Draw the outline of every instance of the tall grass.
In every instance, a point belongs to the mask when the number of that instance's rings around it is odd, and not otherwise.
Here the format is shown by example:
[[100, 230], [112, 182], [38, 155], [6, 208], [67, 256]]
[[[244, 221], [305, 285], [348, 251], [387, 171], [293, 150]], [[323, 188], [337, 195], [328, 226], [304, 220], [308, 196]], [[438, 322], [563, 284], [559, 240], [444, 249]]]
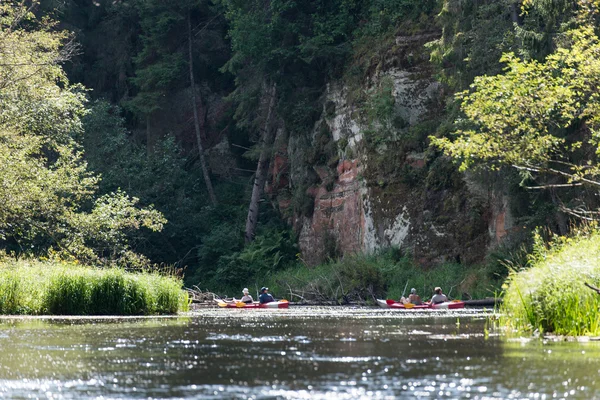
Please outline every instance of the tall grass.
[[510, 329], [520, 332], [551, 332], [556, 334], [577, 336], [582, 335], [600, 335], [600, 296], [585, 286], [585, 282], [595, 286], [600, 286], [600, 234], [596, 229], [576, 232], [572, 238], [556, 237], [549, 245], [545, 245], [538, 234], [528, 269], [512, 272], [508, 279], [503, 305], [501, 309], [504, 315], [499, 321]]
[[30, 261], [8, 262], [0, 264], [0, 314], [42, 314], [65, 315], [133, 315], [170, 314], [188, 310], [188, 296], [181, 288], [181, 281], [176, 278], [153, 273], [130, 273], [120, 269], [100, 269], [71, 264]]
[[291, 300], [298, 300], [297, 296], [301, 296], [308, 300], [326, 300], [341, 303], [370, 300], [374, 298], [400, 298], [403, 293], [407, 296], [411, 288], [415, 288], [423, 299], [431, 297], [436, 286], [442, 287], [445, 293], [454, 298], [461, 298], [465, 293], [475, 298], [491, 297], [500, 289], [501, 281], [495, 279], [485, 266], [469, 267], [459, 264], [448, 263], [436, 267], [424, 268], [416, 265], [410, 256], [401, 254], [398, 250], [391, 249], [375, 255], [358, 255], [334, 262], [327, 263], [314, 267], [300, 266], [284, 270], [265, 279], [273, 293], [281, 297], [287, 297]]

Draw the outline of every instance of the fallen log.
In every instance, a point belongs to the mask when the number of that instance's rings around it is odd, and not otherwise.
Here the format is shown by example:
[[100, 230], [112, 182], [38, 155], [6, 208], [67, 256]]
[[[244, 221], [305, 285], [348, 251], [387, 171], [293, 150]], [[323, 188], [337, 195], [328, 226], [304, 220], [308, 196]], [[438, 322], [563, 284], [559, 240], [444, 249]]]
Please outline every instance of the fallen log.
[[502, 299], [500, 298], [485, 298], [487, 299], [469, 300], [465, 300], [465, 307], [496, 307], [494, 306], [499, 305], [502, 303]]

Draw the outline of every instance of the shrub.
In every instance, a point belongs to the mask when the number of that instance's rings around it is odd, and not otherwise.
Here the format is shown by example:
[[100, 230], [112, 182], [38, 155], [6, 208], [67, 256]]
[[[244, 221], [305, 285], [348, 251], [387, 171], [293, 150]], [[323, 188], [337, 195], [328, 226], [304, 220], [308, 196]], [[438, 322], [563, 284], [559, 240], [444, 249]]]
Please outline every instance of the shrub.
[[600, 231], [589, 230], [578, 231], [570, 238], [555, 236], [549, 245], [545, 245], [540, 235], [536, 234], [534, 248], [530, 258], [530, 268], [512, 272], [507, 281], [506, 292], [501, 310], [504, 315], [500, 322], [507, 327], [522, 332], [550, 332], [563, 335], [600, 335], [600, 296], [584, 286], [584, 282], [600, 287]]

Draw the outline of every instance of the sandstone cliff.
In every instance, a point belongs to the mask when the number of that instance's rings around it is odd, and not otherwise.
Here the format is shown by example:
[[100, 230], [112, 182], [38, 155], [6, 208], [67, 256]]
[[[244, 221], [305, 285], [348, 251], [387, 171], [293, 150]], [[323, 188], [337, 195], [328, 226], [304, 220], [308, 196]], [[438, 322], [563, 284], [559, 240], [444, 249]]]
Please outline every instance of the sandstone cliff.
[[[305, 138], [291, 136], [279, 149], [272, 166], [271, 193], [277, 196], [280, 209], [289, 219], [298, 234], [303, 260], [309, 264], [316, 264], [329, 257], [361, 252], [372, 252], [385, 247], [394, 246], [410, 251], [420, 264], [429, 265], [447, 261], [471, 263], [482, 260], [488, 249], [501, 241], [513, 228], [506, 196], [484, 180], [461, 175], [450, 162], [428, 147], [428, 136], [434, 134], [439, 125], [444, 105], [444, 87], [434, 79], [424, 44], [436, 37], [436, 33], [396, 37], [384, 55], [372, 63], [368, 76], [357, 88], [343, 81], [330, 83], [324, 99], [322, 116]], [[293, 195], [282, 195], [286, 188], [297, 192]], [[328, 154], [322, 148], [333, 145]], [[298, 207], [298, 198], [302, 199], [303, 207]], [[310, 152], [320, 152], [318, 158]]]

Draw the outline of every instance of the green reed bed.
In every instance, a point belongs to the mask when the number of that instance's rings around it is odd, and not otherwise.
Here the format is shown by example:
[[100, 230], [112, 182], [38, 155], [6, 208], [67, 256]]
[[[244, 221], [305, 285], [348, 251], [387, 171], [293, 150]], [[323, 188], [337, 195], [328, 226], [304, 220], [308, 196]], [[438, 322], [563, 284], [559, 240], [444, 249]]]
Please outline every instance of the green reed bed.
[[276, 296], [289, 298], [294, 301], [299, 300], [298, 295], [308, 300], [333, 301], [340, 303], [359, 301], [372, 301], [374, 297], [398, 299], [403, 295], [407, 296], [414, 287], [423, 299], [431, 298], [435, 286], [440, 286], [446, 294], [459, 299], [467, 294], [475, 298], [493, 297], [495, 293], [499, 292], [502, 281], [486, 266], [474, 266], [470, 268], [464, 265], [451, 263], [444, 264], [434, 267], [425, 268], [417, 265], [409, 255], [404, 255], [397, 250], [391, 249], [377, 254], [353, 256], [312, 267], [301, 265], [283, 270], [266, 278], [265, 282]]
[[555, 238], [554, 242], [548, 246], [544, 246], [538, 238], [530, 263], [532, 267], [511, 274], [508, 279], [502, 310], [503, 316], [500, 322], [510, 329], [519, 332], [533, 332], [537, 330], [541, 333], [549, 332], [560, 335], [578, 336], [585, 335], [600, 335], [600, 296], [585, 286], [586, 282], [595, 286], [600, 286], [600, 233], [594, 232], [577, 235], [572, 238]]
[[102, 269], [71, 264], [31, 261], [0, 263], [0, 314], [63, 315], [138, 315], [171, 314], [188, 310], [188, 296], [182, 289], [181, 281], [177, 278], [156, 273], [132, 273], [116, 268]]

